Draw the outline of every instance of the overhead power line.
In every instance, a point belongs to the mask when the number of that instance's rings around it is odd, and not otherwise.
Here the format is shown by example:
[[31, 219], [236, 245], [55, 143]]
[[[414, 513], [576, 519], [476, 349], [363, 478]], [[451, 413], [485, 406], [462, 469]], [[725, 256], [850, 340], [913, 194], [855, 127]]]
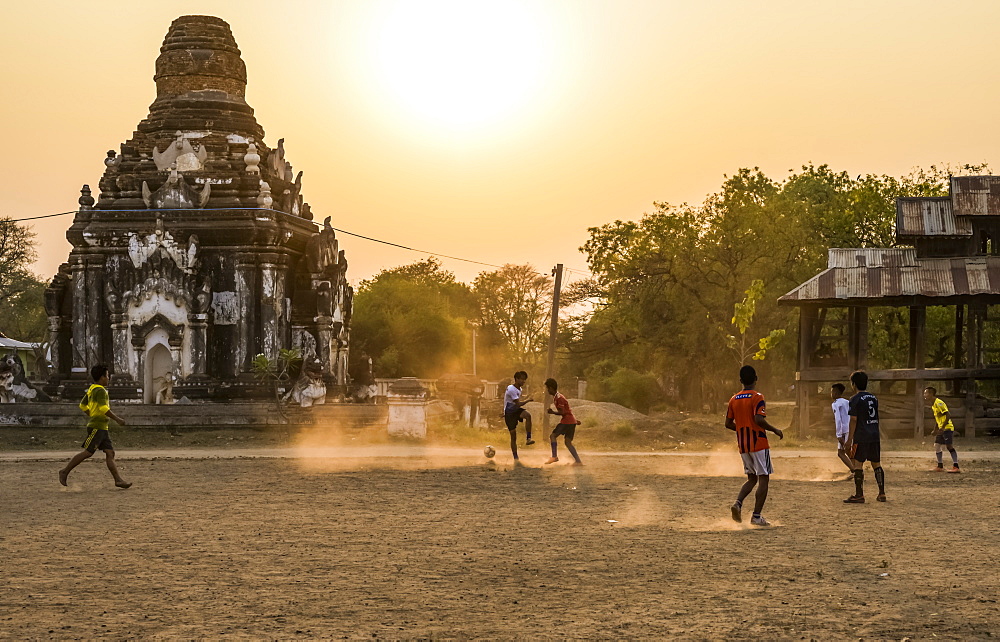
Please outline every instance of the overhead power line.
[[[498, 269], [502, 269], [504, 266], [416, 248], [348, 231], [341, 228], [333, 227], [336, 232], [401, 249], [431, 256], [444, 258]], [[9, 219], [14, 222], [29, 221], [76, 214], [78, 210], [14, 219]], [[590, 272], [568, 268], [563, 268], [567, 271], [586, 276], [592, 276]], [[204, 208], [196, 211], [215, 211], [232, 209], [234, 208]], [[266, 208], [242, 208], [285, 213], [278, 210]], [[161, 209], [159, 210], [141, 210], [148, 211], [177, 212], [186, 210], [180, 209], [167, 210]], [[109, 211], [128, 211], [126, 210], [105, 210]]]
[[72, 211], [43, 215], [23, 218], [9, 219], [14, 222], [18, 222], [57, 217], [71, 214], [75, 214], [77, 210]]

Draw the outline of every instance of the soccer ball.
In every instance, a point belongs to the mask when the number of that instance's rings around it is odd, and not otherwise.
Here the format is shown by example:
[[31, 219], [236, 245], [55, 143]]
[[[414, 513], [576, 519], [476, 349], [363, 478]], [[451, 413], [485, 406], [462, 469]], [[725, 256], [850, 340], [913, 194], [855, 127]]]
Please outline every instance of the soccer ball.
[[496, 452], [495, 448], [491, 445], [487, 445], [484, 449], [484, 454], [487, 458], [491, 458], [495, 456]]

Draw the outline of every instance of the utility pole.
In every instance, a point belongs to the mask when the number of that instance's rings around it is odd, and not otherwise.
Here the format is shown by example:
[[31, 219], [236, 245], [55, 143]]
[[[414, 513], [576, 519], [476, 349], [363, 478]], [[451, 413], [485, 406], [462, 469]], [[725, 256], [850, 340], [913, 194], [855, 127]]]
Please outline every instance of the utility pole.
[[472, 330], [472, 373], [475, 377], [477, 374], [477, 331], [480, 326], [480, 322], [475, 320], [469, 320], [468, 323]]
[[[560, 294], [561, 290], [563, 271], [563, 264], [558, 264], [552, 269], [552, 274], [555, 278], [550, 329], [550, 336], [549, 336], [545, 376], [546, 380], [554, 375], [554, 364], [556, 340], [558, 329], [558, 321]], [[552, 402], [552, 397], [548, 396], [547, 389], [544, 394], [543, 425], [547, 432], [550, 424], [550, 416], [547, 411]]]

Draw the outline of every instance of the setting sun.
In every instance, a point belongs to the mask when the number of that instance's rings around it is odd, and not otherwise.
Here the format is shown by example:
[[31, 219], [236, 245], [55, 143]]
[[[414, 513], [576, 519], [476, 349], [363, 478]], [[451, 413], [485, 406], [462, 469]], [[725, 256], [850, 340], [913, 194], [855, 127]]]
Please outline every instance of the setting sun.
[[549, 61], [546, 51], [550, 44], [538, 10], [520, 3], [468, 2], [457, 0], [439, 0], [431, 3], [394, 3], [388, 7], [372, 42], [377, 79], [389, 100], [399, 107], [426, 122], [447, 129], [466, 129], [493, 123], [510, 116], [528, 103], [542, 84]]

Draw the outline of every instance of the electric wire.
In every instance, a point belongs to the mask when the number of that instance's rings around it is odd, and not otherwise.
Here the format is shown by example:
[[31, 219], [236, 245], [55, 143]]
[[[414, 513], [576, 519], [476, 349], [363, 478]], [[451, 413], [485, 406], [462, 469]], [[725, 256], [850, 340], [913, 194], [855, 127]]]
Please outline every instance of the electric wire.
[[[421, 254], [500, 269], [505, 266], [465, 258], [416, 248], [357, 233], [331, 226], [334, 231], [354, 237]], [[229, 210], [235, 208], [203, 208], [198, 210], [176, 209], [114, 210], [90, 210], [94, 211], [117, 212], [132, 211], [176, 212], [187, 211], [212, 211]], [[78, 210], [20, 218], [10, 218], [11, 222], [19, 222], [37, 220], [69, 215], [78, 213]], [[589, 272], [564, 266], [563, 271], [578, 274], [586, 278], [594, 276]], [[264, 211], [288, 214], [285, 212], [269, 208], [237, 208], [258, 211]], [[548, 274], [539, 272], [547, 277]]]

